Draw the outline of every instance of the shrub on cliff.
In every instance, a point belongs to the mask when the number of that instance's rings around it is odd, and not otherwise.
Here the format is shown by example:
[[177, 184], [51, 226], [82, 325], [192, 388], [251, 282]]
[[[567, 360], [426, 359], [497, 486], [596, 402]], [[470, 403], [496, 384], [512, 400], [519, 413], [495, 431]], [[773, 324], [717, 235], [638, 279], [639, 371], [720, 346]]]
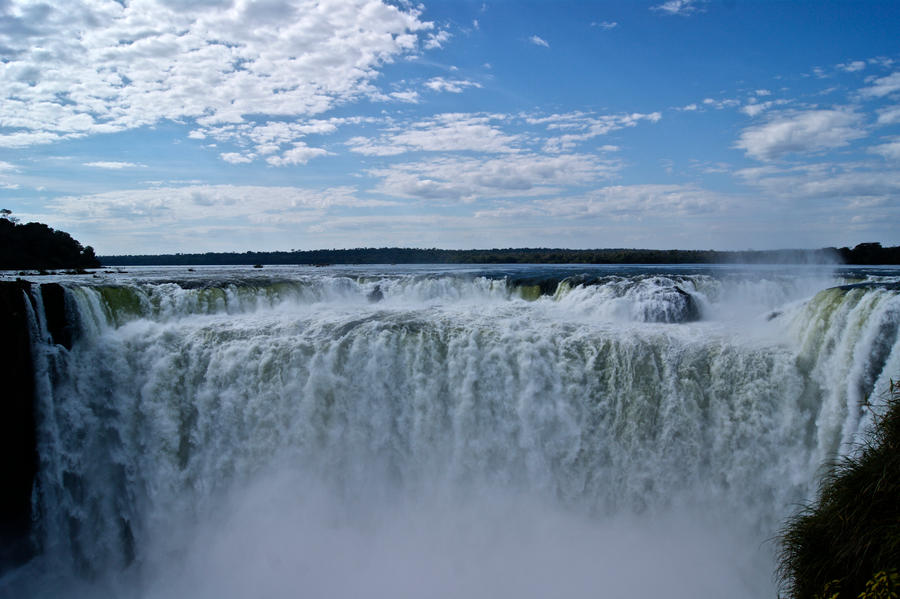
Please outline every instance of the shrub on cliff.
[[53, 229], [45, 224], [33, 222], [20, 225], [10, 214], [9, 210], [4, 210], [0, 223], [0, 270], [19, 269], [99, 268], [100, 264], [90, 246], [84, 247], [67, 233]]
[[883, 415], [878, 418], [870, 436], [856, 456], [842, 459], [823, 480], [816, 502], [789, 521], [782, 535], [782, 549], [779, 573], [785, 590], [792, 599], [876, 599], [900, 597], [900, 383], [891, 381], [886, 400], [887, 405]]

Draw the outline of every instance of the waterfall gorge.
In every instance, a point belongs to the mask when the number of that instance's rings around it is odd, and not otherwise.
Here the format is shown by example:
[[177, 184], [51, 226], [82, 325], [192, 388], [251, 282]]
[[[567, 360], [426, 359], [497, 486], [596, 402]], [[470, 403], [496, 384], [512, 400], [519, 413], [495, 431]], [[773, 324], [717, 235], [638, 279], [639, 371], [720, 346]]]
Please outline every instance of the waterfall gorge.
[[35, 373], [38, 467], [32, 502], [38, 558], [0, 578], [0, 596], [254, 597], [528, 597], [567, 596], [774, 597], [773, 540], [784, 518], [811, 497], [824, 466], [859, 440], [890, 377], [900, 374], [900, 293], [898, 272], [653, 268], [531, 267], [485, 269], [396, 267], [377, 269], [152, 269], [91, 280], [63, 279], [70, 349], [51, 338], [39, 293], [32, 293], [30, 320]]

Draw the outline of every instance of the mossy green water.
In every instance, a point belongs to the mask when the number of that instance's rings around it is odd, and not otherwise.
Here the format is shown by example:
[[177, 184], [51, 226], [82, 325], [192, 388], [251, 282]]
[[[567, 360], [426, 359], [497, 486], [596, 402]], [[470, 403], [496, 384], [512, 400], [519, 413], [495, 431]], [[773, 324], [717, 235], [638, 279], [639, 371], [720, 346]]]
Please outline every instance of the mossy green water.
[[145, 305], [146, 299], [137, 288], [129, 287], [108, 286], [99, 288], [109, 320], [119, 325], [145, 314]]

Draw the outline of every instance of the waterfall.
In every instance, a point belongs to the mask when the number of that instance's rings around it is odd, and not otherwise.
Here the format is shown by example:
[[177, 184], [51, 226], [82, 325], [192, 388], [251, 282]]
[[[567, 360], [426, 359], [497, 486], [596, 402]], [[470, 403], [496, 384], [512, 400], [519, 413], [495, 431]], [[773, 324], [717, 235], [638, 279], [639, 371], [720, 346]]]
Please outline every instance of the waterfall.
[[[852, 448], [877, 408], [877, 392], [900, 372], [900, 294], [893, 279], [871, 277], [866, 284], [828, 287], [844, 279], [665, 273], [545, 277], [327, 272], [268, 278], [64, 283], [73, 336], [71, 350], [51, 342], [35, 316], [39, 470], [35, 498], [40, 559], [5, 582], [28, 595], [201, 596], [474, 596], [571, 594], [772, 597], [772, 539], [786, 515], [811, 496], [824, 464]], [[651, 568], [662, 578], [641, 576]]]

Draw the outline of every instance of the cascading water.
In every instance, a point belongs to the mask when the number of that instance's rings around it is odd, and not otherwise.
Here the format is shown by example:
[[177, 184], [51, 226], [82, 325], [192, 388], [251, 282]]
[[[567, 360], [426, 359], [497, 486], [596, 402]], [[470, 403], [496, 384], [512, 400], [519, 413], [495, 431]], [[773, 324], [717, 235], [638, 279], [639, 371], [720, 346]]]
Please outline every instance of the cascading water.
[[530, 268], [506, 272], [302, 270], [260, 274], [243, 271], [130, 275], [88, 284], [65, 281], [68, 315], [76, 330], [71, 351], [49, 341], [38, 310], [34, 317], [40, 469], [35, 496], [40, 557], [0, 581], [14, 596], [229, 597], [419, 597], [571, 596], [774, 597], [772, 537], [796, 504], [810, 498], [823, 465], [851, 446], [872, 415], [866, 399], [900, 372], [900, 293], [890, 272], [868, 277], [866, 285], [829, 288], [853, 280], [793, 273], [590, 270], [567, 272]]

